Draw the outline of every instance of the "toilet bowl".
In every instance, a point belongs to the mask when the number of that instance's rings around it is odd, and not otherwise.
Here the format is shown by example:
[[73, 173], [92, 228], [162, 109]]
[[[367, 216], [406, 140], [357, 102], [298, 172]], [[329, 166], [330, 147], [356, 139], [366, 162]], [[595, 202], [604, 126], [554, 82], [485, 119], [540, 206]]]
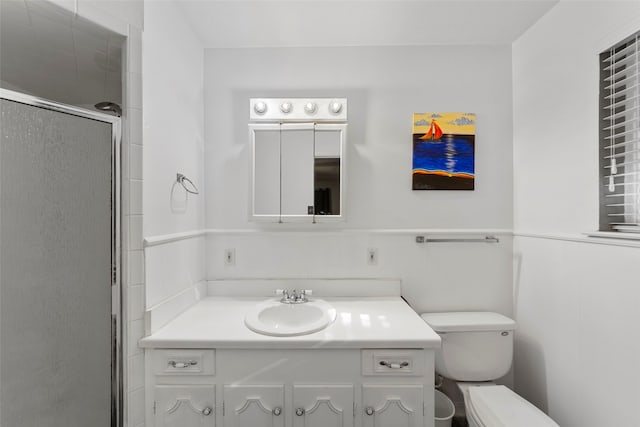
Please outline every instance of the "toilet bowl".
[[505, 386], [496, 384], [492, 381], [504, 376], [511, 367], [513, 351], [513, 332], [516, 327], [515, 321], [497, 313], [485, 312], [456, 312], [452, 313], [428, 313], [421, 315], [427, 324], [439, 334], [442, 340], [442, 347], [436, 352], [435, 367], [439, 374], [456, 382], [463, 395], [467, 419], [470, 427], [559, 427], [554, 421], [532, 404]]
[[458, 382], [458, 386], [464, 395], [466, 415], [470, 427], [558, 427], [558, 424], [529, 402], [505, 386], [491, 383], [478, 384]]

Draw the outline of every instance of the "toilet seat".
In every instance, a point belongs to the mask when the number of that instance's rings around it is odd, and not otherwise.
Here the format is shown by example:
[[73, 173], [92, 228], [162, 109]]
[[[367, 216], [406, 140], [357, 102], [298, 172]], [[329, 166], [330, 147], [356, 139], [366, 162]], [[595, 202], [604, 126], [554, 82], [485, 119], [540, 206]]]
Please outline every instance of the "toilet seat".
[[489, 427], [560, 427], [553, 420], [533, 405], [505, 386], [494, 385], [492, 386], [472, 386], [468, 388], [468, 401], [469, 414], [480, 426]]

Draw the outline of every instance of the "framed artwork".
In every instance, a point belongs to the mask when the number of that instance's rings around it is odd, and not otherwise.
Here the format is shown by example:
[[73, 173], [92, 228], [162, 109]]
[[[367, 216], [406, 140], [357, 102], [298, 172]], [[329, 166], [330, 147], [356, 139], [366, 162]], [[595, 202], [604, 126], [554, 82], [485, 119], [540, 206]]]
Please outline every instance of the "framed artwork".
[[475, 178], [475, 133], [476, 115], [472, 113], [413, 113], [413, 153], [412, 190], [473, 190]]

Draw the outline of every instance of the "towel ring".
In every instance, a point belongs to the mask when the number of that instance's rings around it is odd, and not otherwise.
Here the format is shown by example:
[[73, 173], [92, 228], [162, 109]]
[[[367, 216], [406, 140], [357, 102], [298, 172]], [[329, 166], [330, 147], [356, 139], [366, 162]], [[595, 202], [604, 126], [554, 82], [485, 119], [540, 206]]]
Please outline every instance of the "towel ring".
[[[199, 192], [197, 188], [193, 182], [188, 178], [184, 175], [180, 173], [177, 173], [177, 177], [176, 181], [182, 185], [185, 190], [189, 193], [194, 194], [199, 194]], [[187, 185], [186, 183], [185, 185], [185, 181], [189, 184]]]

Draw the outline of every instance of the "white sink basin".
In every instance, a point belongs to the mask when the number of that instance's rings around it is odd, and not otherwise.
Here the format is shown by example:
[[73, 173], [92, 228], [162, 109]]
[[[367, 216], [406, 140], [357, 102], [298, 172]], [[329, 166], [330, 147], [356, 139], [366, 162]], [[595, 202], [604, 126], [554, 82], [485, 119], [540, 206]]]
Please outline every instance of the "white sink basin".
[[245, 323], [248, 328], [258, 333], [273, 336], [285, 336], [306, 335], [324, 329], [336, 319], [336, 311], [330, 304], [323, 300], [313, 300], [305, 303], [295, 304], [285, 304], [276, 299], [271, 299], [258, 304], [245, 315]]

